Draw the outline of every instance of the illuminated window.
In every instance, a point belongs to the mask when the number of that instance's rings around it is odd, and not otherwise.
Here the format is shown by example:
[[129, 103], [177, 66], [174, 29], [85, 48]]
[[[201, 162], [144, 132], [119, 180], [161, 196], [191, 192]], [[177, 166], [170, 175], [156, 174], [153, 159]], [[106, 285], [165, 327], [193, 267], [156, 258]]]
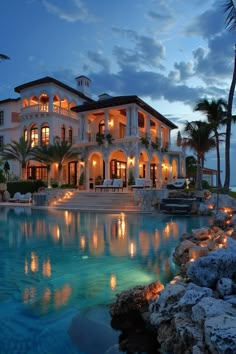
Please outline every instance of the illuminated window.
[[104, 134], [105, 130], [105, 121], [103, 120], [101, 120], [99, 124], [99, 132], [100, 134]]
[[39, 146], [38, 145], [38, 128], [35, 126], [33, 126], [30, 131], [30, 135], [31, 147]]
[[23, 134], [24, 140], [27, 141], [28, 139], [28, 133], [26, 128], [25, 127]]
[[49, 145], [50, 141], [50, 128], [46, 126], [44, 127], [42, 127], [41, 130], [41, 144], [42, 146]]

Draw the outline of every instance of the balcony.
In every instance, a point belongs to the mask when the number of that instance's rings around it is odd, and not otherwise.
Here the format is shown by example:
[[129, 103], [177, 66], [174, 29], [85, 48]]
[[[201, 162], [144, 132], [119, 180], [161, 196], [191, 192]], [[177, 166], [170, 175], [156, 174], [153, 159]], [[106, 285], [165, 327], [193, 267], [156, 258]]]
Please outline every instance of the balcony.
[[[36, 113], [40, 113], [49, 112], [50, 113], [48, 104], [35, 104], [37, 105], [33, 105], [25, 107], [21, 109], [21, 115], [28, 114]], [[60, 107], [56, 105], [53, 105], [53, 110], [52, 112], [65, 116], [73, 118], [76, 118], [77, 116], [76, 112], [71, 111], [71, 110]]]

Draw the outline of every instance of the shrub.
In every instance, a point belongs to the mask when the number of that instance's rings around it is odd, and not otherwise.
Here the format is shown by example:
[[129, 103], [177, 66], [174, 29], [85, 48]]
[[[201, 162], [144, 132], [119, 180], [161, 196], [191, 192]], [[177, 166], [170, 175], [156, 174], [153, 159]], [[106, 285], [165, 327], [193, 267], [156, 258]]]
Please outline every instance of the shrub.
[[60, 188], [63, 189], [76, 189], [77, 188], [75, 184], [63, 184], [63, 186], [62, 184]]
[[28, 192], [29, 192], [33, 193], [38, 191], [39, 188], [43, 187], [47, 187], [46, 183], [40, 180], [23, 180], [25, 181], [8, 182], [7, 185], [7, 189], [11, 196], [13, 197], [13, 195], [17, 192], [24, 194]]

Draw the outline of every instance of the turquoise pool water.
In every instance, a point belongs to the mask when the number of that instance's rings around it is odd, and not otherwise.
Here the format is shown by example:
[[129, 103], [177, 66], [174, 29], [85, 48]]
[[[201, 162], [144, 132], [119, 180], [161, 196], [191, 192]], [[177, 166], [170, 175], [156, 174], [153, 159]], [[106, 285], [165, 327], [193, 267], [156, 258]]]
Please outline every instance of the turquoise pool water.
[[49, 210], [51, 211], [37, 210], [25, 207], [7, 208], [0, 208], [0, 353], [35, 354], [106, 354], [119, 353], [118, 344], [119, 333], [112, 330], [107, 305], [115, 299], [115, 294], [139, 284], [147, 284], [158, 279], [165, 284], [179, 271], [172, 261], [172, 255], [181, 234], [195, 228], [205, 226], [212, 221], [205, 217], [194, 217], [142, 214], [108, 214]]

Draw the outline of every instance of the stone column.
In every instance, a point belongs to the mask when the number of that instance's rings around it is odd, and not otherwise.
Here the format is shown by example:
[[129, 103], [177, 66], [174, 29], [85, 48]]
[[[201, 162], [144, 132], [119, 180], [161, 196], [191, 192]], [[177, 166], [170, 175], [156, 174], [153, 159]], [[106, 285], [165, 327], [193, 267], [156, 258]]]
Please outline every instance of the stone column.
[[146, 131], [147, 137], [149, 140], [151, 135], [150, 130], [150, 115], [147, 115], [146, 120]]
[[126, 110], [126, 130], [125, 137], [129, 137], [131, 134], [131, 111], [130, 107], [127, 107]]
[[133, 105], [131, 108], [131, 135], [134, 136], [138, 136], [138, 114], [137, 107]]
[[105, 128], [105, 134], [108, 134], [109, 130], [109, 124], [108, 126], [109, 118], [109, 112], [108, 110], [104, 110], [104, 114]]

